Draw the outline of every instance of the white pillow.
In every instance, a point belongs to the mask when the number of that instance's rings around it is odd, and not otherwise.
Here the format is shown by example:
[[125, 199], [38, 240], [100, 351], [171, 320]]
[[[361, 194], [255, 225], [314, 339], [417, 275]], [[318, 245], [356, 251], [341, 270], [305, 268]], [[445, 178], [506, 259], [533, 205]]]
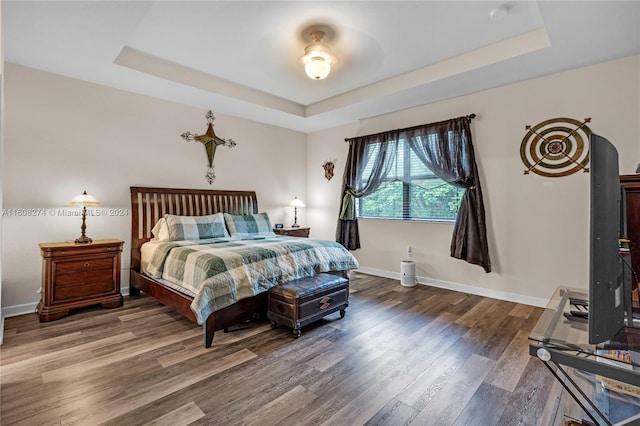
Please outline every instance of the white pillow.
[[169, 241], [169, 230], [165, 218], [160, 218], [151, 231], [154, 238], [152, 239], [159, 241]]

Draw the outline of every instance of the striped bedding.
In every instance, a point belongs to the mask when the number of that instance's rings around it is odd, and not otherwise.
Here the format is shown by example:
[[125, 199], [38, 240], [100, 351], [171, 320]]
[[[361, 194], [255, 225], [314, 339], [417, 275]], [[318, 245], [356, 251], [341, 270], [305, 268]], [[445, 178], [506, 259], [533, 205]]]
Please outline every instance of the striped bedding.
[[261, 293], [278, 284], [317, 273], [333, 271], [344, 271], [357, 268], [358, 264], [355, 258], [340, 243], [324, 240], [279, 236], [263, 238], [259, 237], [254, 239], [222, 238], [185, 241], [172, 241], [158, 244], [146, 268], [147, 274], [153, 278], [183, 288], [185, 293], [195, 294], [191, 307], [199, 324], [203, 324], [212, 312], [231, 305], [239, 300]]

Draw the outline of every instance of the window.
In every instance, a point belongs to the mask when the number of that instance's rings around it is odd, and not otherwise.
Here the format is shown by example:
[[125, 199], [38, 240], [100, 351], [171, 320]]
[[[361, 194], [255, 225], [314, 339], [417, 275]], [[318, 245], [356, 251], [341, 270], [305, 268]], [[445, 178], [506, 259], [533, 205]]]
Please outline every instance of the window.
[[[357, 214], [359, 218], [386, 218], [412, 220], [455, 221], [462, 197], [465, 190], [454, 186], [437, 177], [433, 172], [426, 167], [404, 140], [399, 140], [398, 149], [389, 174], [386, 180], [374, 193], [358, 199]], [[373, 166], [371, 161], [365, 166], [362, 177], [365, 181], [370, 177]], [[367, 158], [375, 158], [380, 147], [379, 143], [370, 145], [368, 149], [373, 150], [372, 154]]]

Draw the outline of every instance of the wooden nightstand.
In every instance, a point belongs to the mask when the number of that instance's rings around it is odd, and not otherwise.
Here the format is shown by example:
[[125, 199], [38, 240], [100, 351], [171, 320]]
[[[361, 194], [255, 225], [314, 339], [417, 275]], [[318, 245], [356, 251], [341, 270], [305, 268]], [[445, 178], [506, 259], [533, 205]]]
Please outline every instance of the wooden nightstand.
[[120, 278], [121, 256], [124, 242], [116, 239], [96, 240], [88, 244], [77, 244], [73, 242], [39, 243], [42, 259], [42, 287], [41, 298], [37, 309], [39, 316], [40, 322], [55, 320], [68, 315], [70, 309], [99, 304], [107, 308], [113, 308], [122, 306], [123, 298], [120, 292]]
[[273, 228], [273, 232], [278, 235], [283, 235], [297, 237], [309, 237], [310, 227], [300, 227], [294, 228], [288, 227], [290, 228]]

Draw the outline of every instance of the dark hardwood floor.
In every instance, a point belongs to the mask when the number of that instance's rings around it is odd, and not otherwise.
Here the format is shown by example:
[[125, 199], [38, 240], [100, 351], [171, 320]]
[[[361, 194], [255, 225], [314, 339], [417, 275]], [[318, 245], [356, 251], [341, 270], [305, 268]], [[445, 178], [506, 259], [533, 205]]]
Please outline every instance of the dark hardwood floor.
[[300, 339], [293, 339], [289, 328], [271, 329], [267, 321], [254, 323], [250, 327], [228, 333], [216, 332], [213, 348], [203, 349], [201, 329], [147, 296], [126, 297], [124, 307], [111, 310], [98, 307], [79, 310], [60, 320], [41, 324], [36, 314], [5, 319], [4, 345], [0, 349], [1, 394], [0, 421], [3, 425], [262, 425], [534, 425], [563, 424], [554, 418], [561, 405], [559, 387], [541, 363], [528, 355], [527, 337], [543, 309], [420, 285], [407, 289], [394, 280], [353, 273], [350, 302], [344, 320], [337, 313], [304, 328]]

